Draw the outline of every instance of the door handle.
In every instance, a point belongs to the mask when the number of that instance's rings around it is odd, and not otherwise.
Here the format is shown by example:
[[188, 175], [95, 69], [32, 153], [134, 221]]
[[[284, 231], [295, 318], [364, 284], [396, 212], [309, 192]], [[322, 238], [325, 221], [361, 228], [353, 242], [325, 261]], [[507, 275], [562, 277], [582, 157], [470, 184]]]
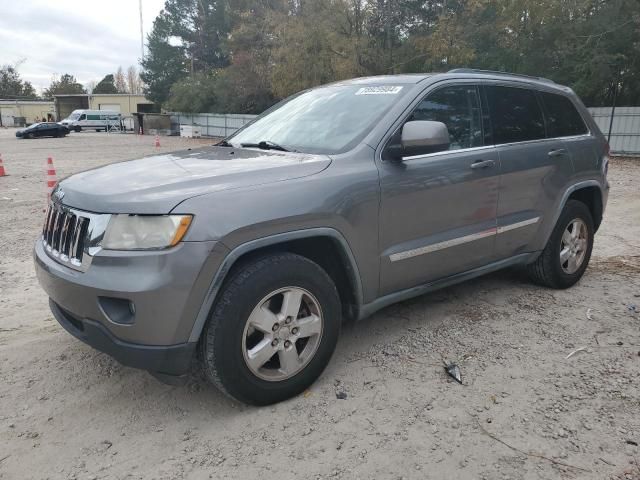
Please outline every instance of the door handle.
[[559, 148], [561, 149], [555, 149], [551, 150], [548, 152], [548, 156], [554, 158], [552, 157], [557, 157], [567, 155], [567, 150], [563, 148]]
[[492, 160], [480, 160], [471, 164], [470, 168], [475, 169], [489, 168], [494, 166], [496, 161]]

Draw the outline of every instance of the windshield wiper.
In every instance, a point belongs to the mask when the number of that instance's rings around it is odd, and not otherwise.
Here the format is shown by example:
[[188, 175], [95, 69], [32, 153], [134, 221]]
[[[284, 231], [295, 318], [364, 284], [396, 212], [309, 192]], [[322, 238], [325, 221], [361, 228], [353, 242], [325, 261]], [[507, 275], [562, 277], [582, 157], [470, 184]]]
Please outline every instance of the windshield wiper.
[[270, 141], [261, 141], [257, 143], [242, 143], [241, 146], [244, 147], [254, 148], [258, 148], [266, 150], [277, 150], [286, 152], [295, 151], [284, 147], [274, 142]]
[[233, 147], [233, 145], [229, 143], [226, 139], [224, 139], [219, 142], [215, 144], [214, 145], [214, 146], [229, 147]]

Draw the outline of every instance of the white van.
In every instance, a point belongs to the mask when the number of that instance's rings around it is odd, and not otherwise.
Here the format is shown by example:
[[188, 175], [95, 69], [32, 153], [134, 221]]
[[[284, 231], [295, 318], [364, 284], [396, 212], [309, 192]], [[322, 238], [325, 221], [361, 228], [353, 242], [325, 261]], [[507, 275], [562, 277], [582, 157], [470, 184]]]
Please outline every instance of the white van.
[[84, 129], [95, 129], [96, 131], [107, 130], [113, 127], [121, 127], [122, 123], [121, 115], [119, 112], [107, 110], [90, 110], [80, 109], [74, 111], [65, 119], [60, 122], [62, 125], [66, 126], [71, 130], [78, 132]]

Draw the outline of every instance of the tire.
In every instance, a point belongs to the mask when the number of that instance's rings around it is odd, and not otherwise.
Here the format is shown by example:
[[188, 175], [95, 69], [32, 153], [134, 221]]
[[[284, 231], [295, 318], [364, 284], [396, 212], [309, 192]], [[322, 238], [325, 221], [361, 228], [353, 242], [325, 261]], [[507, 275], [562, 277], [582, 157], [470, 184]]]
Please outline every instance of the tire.
[[77, 125], [74, 129], [76, 133], [77, 133], [81, 131], [81, 127], [78, 126]]
[[[339, 296], [333, 281], [321, 267], [304, 257], [289, 253], [277, 253], [259, 258], [238, 268], [222, 287], [201, 337], [199, 347], [199, 359], [206, 378], [226, 394], [242, 402], [255, 405], [268, 405], [290, 398], [306, 390], [320, 375], [328, 363], [335, 349], [341, 325], [341, 308]], [[301, 295], [301, 302], [294, 301], [300, 308], [292, 307], [288, 313], [298, 312], [290, 317], [286, 316], [285, 298], [294, 299]], [[312, 329], [320, 332], [304, 337]], [[262, 319], [257, 329], [255, 319]], [[275, 330], [272, 320], [280, 327]]]
[[[527, 273], [534, 283], [556, 289], [565, 289], [570, 287], [580, 280], [588, 265], [592, 252], [594, 236], [594, 227], [592, 215], [585, 204], [576, 200], [569, 200], [565, 206], [553, 230], [545, 248], [536, 261], [527, 266]], [[563, 237], [566, 233], [569, 237], [575, 231], [584, 232], [586, 236], [584, 243], [579, 242], [582, 246], [567, 247]], [[571, 260], [564, 260], [568, 255], [564, 255], [561, 260], [561, 253], [568, 252], [570, 259], [575, 258], [575, 264], [570, 264]], [[575, 256], [571, 251], [573, 247], [576, 251]]]

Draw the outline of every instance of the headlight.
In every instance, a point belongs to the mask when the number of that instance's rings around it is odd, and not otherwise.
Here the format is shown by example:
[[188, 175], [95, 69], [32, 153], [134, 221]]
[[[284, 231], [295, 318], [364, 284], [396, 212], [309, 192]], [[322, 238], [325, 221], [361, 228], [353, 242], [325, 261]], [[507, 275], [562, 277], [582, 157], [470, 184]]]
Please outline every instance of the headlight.
[[102, 243], [103, 249], [120, 250], [132, 250], [161, 249], [176, 245], [184, 236], [192, 220], [192, 215], [165, 215], [161, 216], [151, 215], [130, 215], [122, 214], [112, 216], [107, 227]]

